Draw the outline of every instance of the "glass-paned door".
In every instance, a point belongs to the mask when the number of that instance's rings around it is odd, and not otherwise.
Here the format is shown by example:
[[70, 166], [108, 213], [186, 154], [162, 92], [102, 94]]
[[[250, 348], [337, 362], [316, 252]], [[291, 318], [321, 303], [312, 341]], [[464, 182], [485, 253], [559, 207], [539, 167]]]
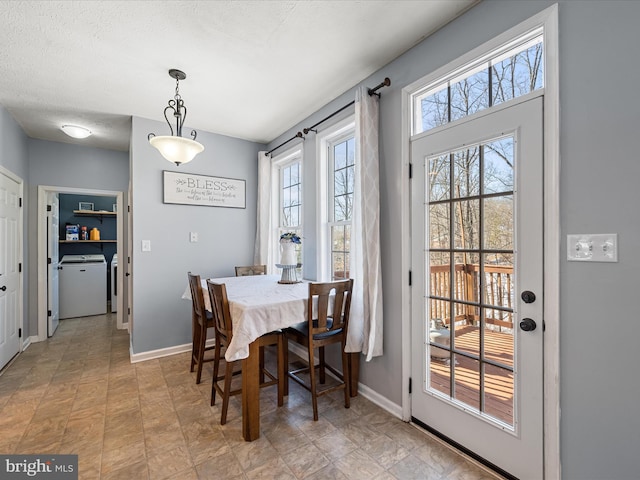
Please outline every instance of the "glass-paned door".
[[[412, 160], [416, 174], [412, 183], [412, 267], [416, 280], [412, 288], [412, 376], [414, 385], [421, 385], [412, 394], [412, 416], [473, 451], [504, 470], [521, 478], [542, 478], [542, 108], [542, 100], [538, 97], [513, 106], [506, 106], [433, 133], [420, 136], [412, 141]], [[537, 323], [538, 329], [531, 329], [531, 322]]]

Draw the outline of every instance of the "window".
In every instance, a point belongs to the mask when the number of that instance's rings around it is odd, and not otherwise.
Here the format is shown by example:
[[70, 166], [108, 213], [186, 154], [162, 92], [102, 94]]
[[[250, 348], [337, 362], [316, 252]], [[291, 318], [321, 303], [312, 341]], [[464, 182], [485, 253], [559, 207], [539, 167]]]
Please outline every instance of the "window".
[[351, 116], [319, 133], [317, 143], [318, 153], [318, 199], [319, 213], [318, 277], [322, 282], [349, 278], [352, 212], [354, 197], [355, 175], [355, 129], [354, 118]]
[[543, 88], [543, 31], [539, 29], [497, 50], [435, 82], [413, 95], [413, 134], [417, 134], [446, 124], [499, 104]]
[[[279, 239], [280, 235], [286, 232], [293, 232], [302, 238], [302, 151], [299, 147], [294, 150], [286, 152], [273, 159], [273, 166], [272, 170], [273, 180], [272, 184], [277, 191], [274, 197], [278, 199], [276, 208], [273, 217], [276, 224], [274, 229], [276, 238]], [[279, 242], [275, 241], [273, 257], [278, 263], [280, 258]], [[298, 264], [302, 264], [302, 244], [296, 244], [296, 249]]]
[[329, 196], [330, 201], [329, 218], [330, 243], [331, 247], [330, 258], [330, 272], [332, 280], [336, 280], [349, 278], [349, 260], [351, 233], [351, 224], [354, 186], [355, 170], [355, 139], [352, 131], [347, 137], [330, 144], [329, 155], [330, 180], [329, 185], [330, 189]]

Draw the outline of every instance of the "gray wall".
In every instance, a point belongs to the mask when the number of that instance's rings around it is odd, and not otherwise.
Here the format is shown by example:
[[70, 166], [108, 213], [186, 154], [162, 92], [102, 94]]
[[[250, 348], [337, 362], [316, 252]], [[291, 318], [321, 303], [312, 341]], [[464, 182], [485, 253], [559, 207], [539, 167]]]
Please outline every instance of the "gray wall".
[[[570, 233], [619, 233], [619, 264], [589, 264], [560, 261], [561, 443], [562, 478], [580, 480], [639, 478], [640, 417], [635, 413], [640, 391], [637, 368], [637, 309], [630, 300], [635, 297], [640, 258], [633, 253], [640, 249], [640, 224], [633, 208], [640, 203], [640, 163], [635, 152], [640, 113], [640, 98], [636, 92], [640, 79], [638, 59], [640, 2], [562, 1], [559, 5], [561, 147], [561, 253], [566, 249], [564, 238]], [[520, 2], [485, 0], [362, 83], [372, 87], [389, 75], [393, 86], [383, 89], [380, 105], [381, 191], [381, 229], [385, 327], [384, 356], [361, 365], [361, 382], [397, 404], [401, 404], [401, 299], [399, 285], [407, 280], [394, 239], [400, 230], [401, 194], [401, 89], [552, 4], [547, 1]], [[305, 215], [315, 220], [315, 156], [314, 137], [311, 133], [305, 142]], [[271, 148], [354, 98], [351, 90], [270, 143]], [[315, 258], [314, 237], [305, 230], [305, 272]], [[305, 221], [305, 229], [315, 223]]]
[[[23, 196], [26, 197], [28, 190], [28, 171], [27, 167], [28, 151], [28, 138], [6, 110], [0, 105], [0, 165], [21, 178], [24, 182], [23, 189], [24, 187]], [[28, 278], [28, 274], [23, 275], [23, 315], [25, 319], [29, 318], [29, 304], [27, 292]], [[29, 264], [28, 236], [24, 234], [23, 243], [23, 272], [27, 271]], [[23, 340], [31, 334], [27, 322], [25, 322], [23, 333]], [[29, 203], [27, 198], [23, 198], [23, 211], [26, 212], [28, 207]], [[25, 229], [28, 221], [27, 216], [24, 212], [23, 220]]]
[[30, 307], [28, 322], [30, 335], [38, 335], [37, 306], [37, 219], [38, 185], [80, 188], [125, 192], [125, 202], [129, 179], [129, 153], [88, 147], [79, 145], [29, 139], [28, 144], [28, 175], [29, 179], [28, 198], [28, 243], [31, 259], [28, 269], [28, 298]]
[[[132, 344], [134, 354], [191, 342], [191, 303], [180, 299], [187, 286], [187, 272], [191, 271], [204, 277], [234, 276], [234, 265], [252, 263], [256, 227], [257, 153], [261, 145], [251, 142], [205, 132], [198, 132], [198, 139], [206, 148], [191, 163], [178, 167], [168, 162], [148, 143], [147, 136], [149, 132], [161, 133], [167, 130], [167, 124], [134, 117], [131, 147], [131, 176], [133, 183], [133, 321]], [[246, 180], [246, 209], [163, 204], [162, 175], [163, 170], [184, 172]], [[141, 240], [151, 240], [151, 252], [141, 252]], [[196, 232], [200, 235], [197, 243], [189, 243], [189, 232]]]

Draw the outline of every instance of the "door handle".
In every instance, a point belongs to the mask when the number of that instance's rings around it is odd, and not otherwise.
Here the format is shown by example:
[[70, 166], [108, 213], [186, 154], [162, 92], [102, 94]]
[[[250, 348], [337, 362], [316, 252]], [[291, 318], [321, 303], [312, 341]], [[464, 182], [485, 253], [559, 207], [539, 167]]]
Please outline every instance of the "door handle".
[[527, 331], [527, 332], [535, 330], [537, 326], [535, 321], [533, 319], [529, 318], [525, 318], [519, 323], [520, 327], [523, 331]]
[[3, 287], [0, 287], [1, 292], [2, 291], [6, 291], [7, 287], [5, 286], [1, 286]]

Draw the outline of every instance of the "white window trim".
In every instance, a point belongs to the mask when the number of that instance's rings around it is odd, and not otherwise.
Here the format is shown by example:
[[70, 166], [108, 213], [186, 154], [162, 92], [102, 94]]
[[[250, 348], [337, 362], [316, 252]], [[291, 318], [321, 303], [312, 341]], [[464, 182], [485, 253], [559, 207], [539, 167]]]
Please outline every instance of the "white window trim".
[[[401, 155], [403, 172], [401, 226], [404, 240], [402, 246], [402, 270], [407, 272], [411, 269], [410, 232], [410, 142], [413, 123], [412, 112], [412, 96], [453, 71], [459, 70], [501, 46], [542, 26], [544, 37], [544, 148], [544, 190], [545, 194], [544, 213], [544, 276], [545, 294], [544, 315], [545, 321], [544, 354], [544, 471], [546, 479], [561, 478], [560, 449], [560, 368], [559, 359], [560, 301], [559, 297], [561, 245], [559, 208], [560, 202], [559, 188], [560, 172], [559, 62], [558, 5], [554, 4], [491, 40], [404, 88], [402, 92], [402, 130]], [[402, 354], [402, 416], [405, 421], [410, 421], [411, 407], [409, 388], [411, 369], [411, 352], [407, 347]], [[402, 345], [409, 345], [411, 336], [410, 287], [405, 283], [402, 289]]]
[[330, 254], [330, 232], [328, 224], [329, 218], [329, 179], [328, 150], [330, 145], [340, 137], [347, 135], [351, 131], [355, 132], [355, 115], [350, 116], [336, 123], [317, 134], [316, 141], [317, 177], [318, 181], [317, 190], [317, 216], [318, 222], [317, 229], [318, 235], [317, 242], [317, 273], [318, 281], [330, 281], [331, 275], [329, 262]]
[[[303, 200], [302, 207], [304, 210], [303, 155], [303, 149], [301, 144], [293, 147], [272, 158], [271, 163], [271, 198], [274, 199], [271, 203], [272, 213], [272, 225], [270, 225], [271, 234], [275, 239], [279, 238], [280, 218], [281, 187], [280, 182], [281, 178], [280, 173], [281, 169], [297, 161], [300, 163], [300, 178], [303, 191], [302, 190]], [[273, 244], [272, 258], [278, 261], [280, 257], [279, 241], [274, 241]], [[304, 232], [303, 216], [300, 220], [300, 224], [299, 228]]]

